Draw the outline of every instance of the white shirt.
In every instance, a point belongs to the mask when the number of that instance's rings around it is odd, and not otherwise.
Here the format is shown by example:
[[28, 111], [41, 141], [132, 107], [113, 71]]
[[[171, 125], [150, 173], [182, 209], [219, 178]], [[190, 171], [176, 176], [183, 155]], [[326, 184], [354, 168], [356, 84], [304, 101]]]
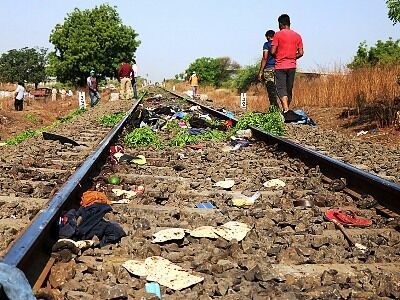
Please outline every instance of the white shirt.
[[138, 75], [138, 68], [136, 64], [134, 64], [133, 63], [132, 68], [134, 72], [133, 77], [137, 77]]
[[17, 93], [16, 98], [18, 100], [23, 100], [24, 96], [25, 88], [23, 86], [19, 85], [18, 85], [16, 90], [15, 91], [16, 95]]

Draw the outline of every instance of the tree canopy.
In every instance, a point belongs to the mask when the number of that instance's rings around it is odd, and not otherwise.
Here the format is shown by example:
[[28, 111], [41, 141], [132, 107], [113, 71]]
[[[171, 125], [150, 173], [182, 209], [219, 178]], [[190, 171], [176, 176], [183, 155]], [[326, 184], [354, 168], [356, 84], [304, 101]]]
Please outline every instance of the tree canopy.
[[50, 42], [55, 46], [55, 51], [49, 54], [49, 59], [50, 65], [47, 71], [56, 77], [61, 82], [69, 82], [75, 84], [84, 84], [86, 78], [92, 69], [101, 77], [112, 77], [116, 75], [116, 70], [124, 60], [129, 62], [133, 57], [140, 43], [137, 38], [138, 34], [130, 27], [123, 24], [115, 7], [110, 6], [107, 4], [103, 4], [93, 9], [81, 10], [77, 8], [67, 15], [63, 24], [57, 24], [50, 34]]
[[368, 47], [365, 41], [361, 43], [358, 48], [357, 52], [353, 60], [348, 66], [349, 68], [354, 69], [362, 67], [373, 66], [377, 65], [390, 64], [400, 64], [400, 40], [394, 41], [391, 38], [385, 42], [378, 40], [375, 46]]
[[188, 68], [185, 72], [187, 77], [191, 75], [194, 70], [200, 76], [202, 84], [208, 84], [217, 87], [221, 86], [221, 84], [230, 78], [232, 74], [240, 68], [239, 64], [235, 62], [228, 57], [215, 58], [205, 57], [196, 59], [193, 63], [190, 64]]
[[388, 16], [391, 21], [393, 21], [394, 24], [399, 23], [400, 23], [400, 0], [387, 0], [386, 3], [388, 7], [389, 11], [388, 12]]
[[46, 57], [47, 49], [43, 48], [28, 48], [26, 47], [18, 50], [14, 49], [10, 50], [0, 56], [0, 80], [3, 82], [13, 82], [24, 81], [37, 84], [46, 79], [45, 68], [47, 61]]

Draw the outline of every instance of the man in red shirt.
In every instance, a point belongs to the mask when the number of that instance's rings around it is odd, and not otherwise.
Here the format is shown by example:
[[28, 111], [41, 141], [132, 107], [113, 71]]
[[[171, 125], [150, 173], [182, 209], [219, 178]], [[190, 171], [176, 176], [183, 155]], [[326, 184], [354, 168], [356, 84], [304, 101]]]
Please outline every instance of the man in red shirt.
[[132, 98], [132, 83], [131, 83], [133, 71], [132, 66], [125, 61], [124, 61], [122, 65], [118, 70], [119, 77], [120, 81], [120, 97], [123, 99], [127, 100]]
[[286, 14], [282, 14], [278, 19], [279, 27], [280, 31], [275, 34], [272, 44], [271, 54], [275, 56], [276, 61], [275, 66], [275, 77], [277, 92], [282, 105], [284, 116], [289, 110], [289, 105], [292, 100], [292, 91], [295, 77], [296, 67], [296, 61], [304, 55], [303, 44], [301, 36], [297, 33], [290, 29], [290, 17]]

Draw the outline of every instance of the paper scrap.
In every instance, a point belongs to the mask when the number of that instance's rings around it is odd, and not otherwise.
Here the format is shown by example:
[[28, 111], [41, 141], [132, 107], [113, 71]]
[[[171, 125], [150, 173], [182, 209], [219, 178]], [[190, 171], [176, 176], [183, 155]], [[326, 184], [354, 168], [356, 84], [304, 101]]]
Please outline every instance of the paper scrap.
[[154, 256], [145, 259], [144, 261], [132, 260], [126, 261], [122, 266], [130, 273], [142, 277], [146, 276], [146, 280], [156, 282], [161, 285], [165, 286], [174, 290], [181, 290], [201, 282], [202, 282], [205, 278], [193, 275], [166, 259], [158, 256]]

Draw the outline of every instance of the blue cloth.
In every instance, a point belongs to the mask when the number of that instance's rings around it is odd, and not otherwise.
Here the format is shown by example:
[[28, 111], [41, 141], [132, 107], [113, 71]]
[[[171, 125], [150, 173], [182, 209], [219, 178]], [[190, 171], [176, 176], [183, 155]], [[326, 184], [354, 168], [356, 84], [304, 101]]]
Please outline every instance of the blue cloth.
[[236, 118], [235, 114], [232, 112], [226, 110], [222, 110], [223, 113], [230, 118]]
[[313, 126], [317, 126], [317, 124], [310, 118], [307, 115], [304, 111], [300, 110], [295, 110], [294, 112], [302, 117], [302, 120], [295, 122], [291, 122], [291, 124], [304, 124]]
[[0, 263], [0, 287], [1, 287], [9, 300], [17, 299], [32, 300], [37, 300], [33, 293], [30, 285], [23, 272], [17, 268], [13, 266], [7, 265], [9, 264]]
[[189, 127], [188, 132], [190, 135], [194, 135], [203, 134], [207, 132], [208, 131], [202, 128], [190, 128]]
[[175, 114], [175, 116], [177, 119], [181, 119], [185, 117], [187, 114], [187, 113], [182, 111], [177, 111]]
[[263, 47], [263, 51], [266, 50], [268, 50], [268, 54], [266, 68], [270, 68], [275, 66], [275, 58], [271, 55], [272, 41], [268, 41], [264, 43]]
[[202, 203], [198, 203], [194, 206], [197, 208], [206, 209], [212, 209], [217, 208], [212, 204], [214, 203], [208, 202], [200, 202]]

